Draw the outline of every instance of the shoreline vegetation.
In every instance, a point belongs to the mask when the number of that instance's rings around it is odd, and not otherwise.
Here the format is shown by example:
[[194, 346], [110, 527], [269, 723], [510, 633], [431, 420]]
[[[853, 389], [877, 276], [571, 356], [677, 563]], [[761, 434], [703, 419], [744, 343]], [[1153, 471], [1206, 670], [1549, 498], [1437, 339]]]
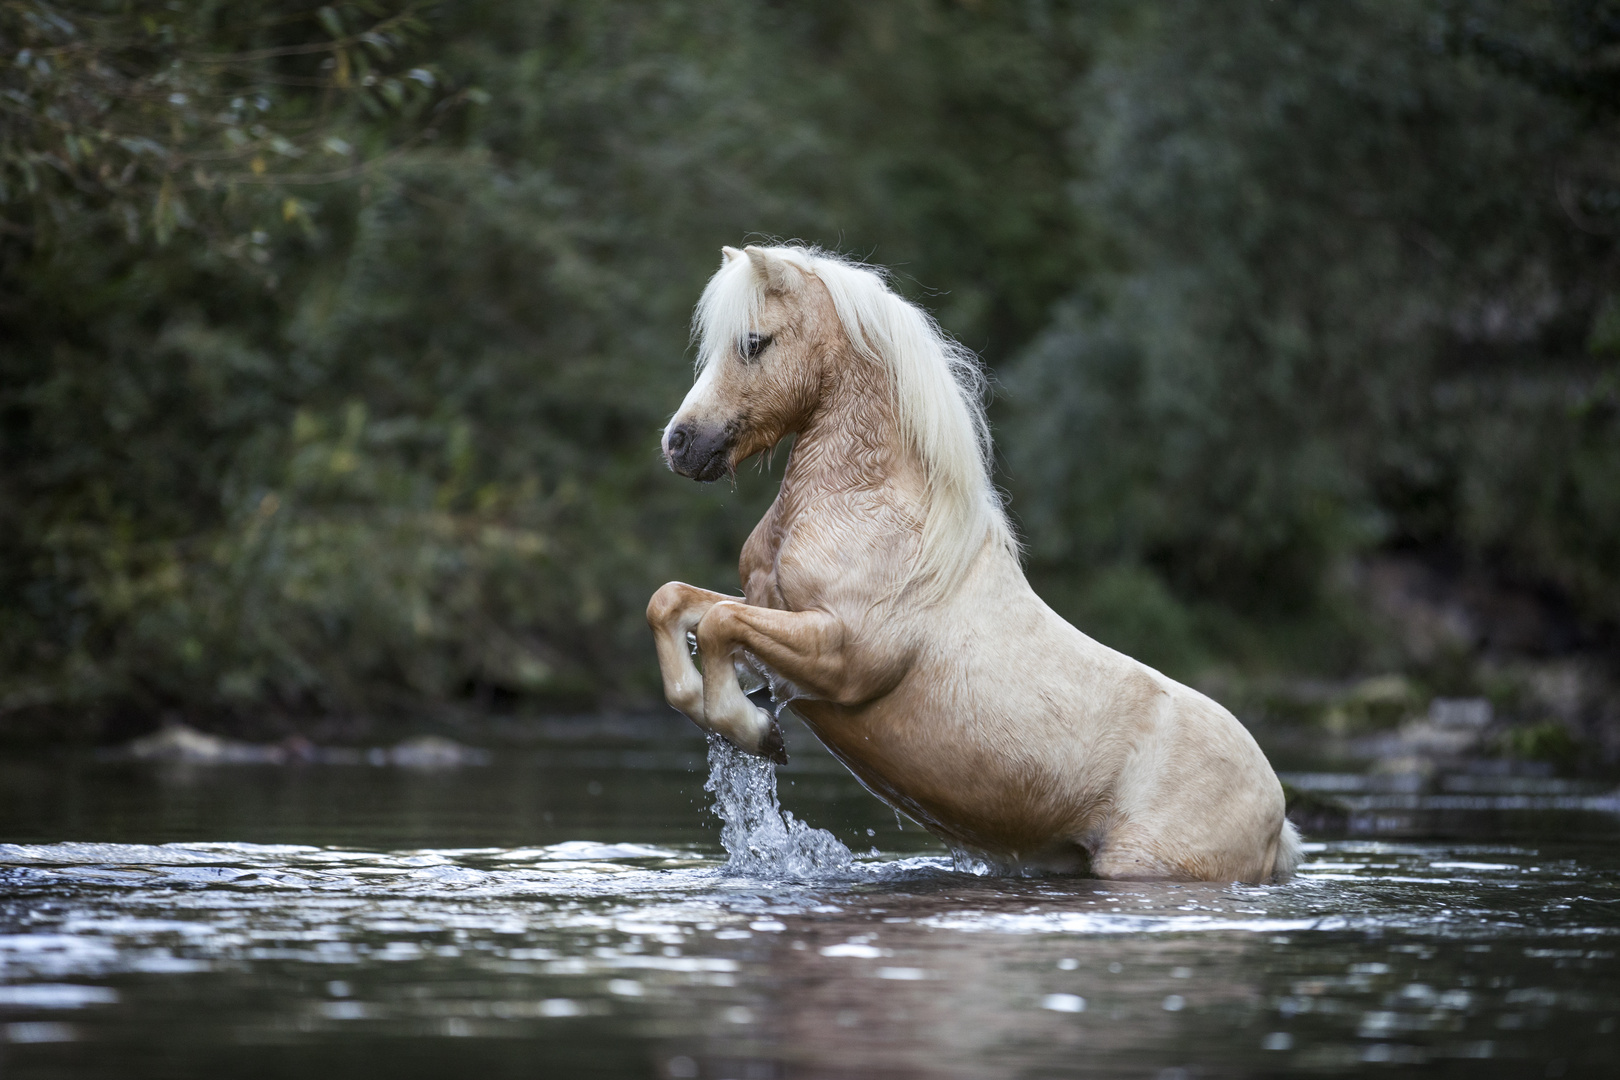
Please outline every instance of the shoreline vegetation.
[[1606, 0], [1298, 0], [1214, 10], [1189, 0], [1001, 5], [932, 0], [815, 3], [431, 2], [0, 3], [0, 725], [0, 743], [122, 745], [181, 725], [225, 744], [391, 747], [427, 729], [453, 738], [478, 716], [626, 715], [657, 705], [657, 674], [641, 610], [666, 579], [733, 590], [737, 549], [770, 498], [783, 459], [701, 488], [663, 470], [655, 435], [691, 379], [687, 317], [725, 242], [794, 236], [879, 263], [991, 369], [998, 470], [1038, 593], [1085, 632], [1203, 688], [1281, 741], [1339, 740], [1381, 760], [1489, 760], [1577, 775], [1620, 768], [1620, 45], [1620, 4]]

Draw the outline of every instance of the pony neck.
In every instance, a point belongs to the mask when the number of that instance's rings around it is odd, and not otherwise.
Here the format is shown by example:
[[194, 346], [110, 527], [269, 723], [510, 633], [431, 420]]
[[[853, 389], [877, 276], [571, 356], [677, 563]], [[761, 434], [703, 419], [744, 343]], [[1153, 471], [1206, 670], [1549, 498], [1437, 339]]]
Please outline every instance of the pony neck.
[[847, 353], [837, 359], [841, 370], [798, 432], [785, 471], [781, 492], [789, 503], [817, 493], [887, 488], [903, 477], [913, 477], [921, 483], [921, 469], [901, 435], [886, 372], [873, 369], [873, 364], [851, 359]]

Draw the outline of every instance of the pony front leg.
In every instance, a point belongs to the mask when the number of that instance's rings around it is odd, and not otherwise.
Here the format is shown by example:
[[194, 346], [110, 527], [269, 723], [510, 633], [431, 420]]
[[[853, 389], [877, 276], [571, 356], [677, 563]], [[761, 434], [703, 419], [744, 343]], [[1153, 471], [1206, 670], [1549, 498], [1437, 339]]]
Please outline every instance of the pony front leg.
[[714, 730], [706, 720], [704, 705], [704, 679], [693, 662], [687, 638], [714, 604], [735, 598], [671, 581], [659, 589], [650, 600], [646, 617], [653, 632], [666, 700], [701, 728]]
[[[786, 765], [788, 759], [780, 726], [770, 712], [754, 704], [743, 692], [733, 669], [726, 674], [704, 679], [703, 687], [705, 727], [720, 734], [743, 751]], [[734, 664], [735, 650], [728, 654], [714, 659], [704, 655], [704, 671], [724, 672]]]
[[[902, 650], [871, 643], [860, 649], [850, 648], [847, 628], [837, 617], [821, 611], [786, 611], [727, 600], [712, 605], [697, 626], [697, 641], [705, 672], [714, 672], [731, 663], [740, 650], [746, 650], [772, 671], [813, 695], [843, 705], [858, 705], [891, 691], [905, 672], [910, 658]], [[780, 747], [780, 730], [769, 715], [749, 702], [735, 679], [706, 679], [703, 684], [704, 710], [709, 724], [747, 751], [773, 757], [771, 739]], [[757, 744], [729, 732], [747, 732]]]
[[[773, 717], [750, 702], [742, 692], [734, 667], [734, 650], [722, 656], [704, 655], [704, 669], [711, 677], [706, 679], [693, 662], [686, 638], [717, 603], [737, 603], [738, 599], [672, 581], [659, 589], [649, 603], [647, 617], [654, 634], [666, 699], [701, 728], [721, 735], [745, 751], [785, 763], [786, 757], [780, 730]], [[705, 698], [717, 690], [722, 692], [722, 702], [716, 710], [709, 707]]]
[[[863, 704], [894, 690], [910, 666], [914, 648], [901, 639], [866, 640], [857, 648], [847, 627], [839, 618], [825, 611], [789, 611], [726, 600], [712, 605], [697, 626], [697, 640], [705, 668], [744, 649], [768, 668], [814, 697], [851, 707]], [[712, 718], [717, 708], [740, 712], [739, 699], [746, 702], [737, 686], [714, 686], [704, 683], [705, 709]]]

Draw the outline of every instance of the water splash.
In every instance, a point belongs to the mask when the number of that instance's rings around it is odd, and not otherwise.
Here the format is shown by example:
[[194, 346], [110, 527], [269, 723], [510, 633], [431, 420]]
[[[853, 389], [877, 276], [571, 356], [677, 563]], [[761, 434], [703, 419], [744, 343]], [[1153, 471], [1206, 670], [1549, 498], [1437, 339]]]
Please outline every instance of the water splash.
[[753, 877], [807, 880], [839, 875], [850, 870], [853, 858], [851, 851], [827, 831], [808, 826], [780, 807], [774, 763], [742, 752], [718, 735], [709, 735], [710, 774], [704, 789], [714, 795], [713, 812], [724, 821], [721, 840], [730, 858], [723, 869], [728, 873]]
[[953, 846], [949, 850], [953, 869], [956, 873], [967, 874], [979, 877], [996, 876], [1008, 876], [1008, 869], [993, 862], [975, 852]]

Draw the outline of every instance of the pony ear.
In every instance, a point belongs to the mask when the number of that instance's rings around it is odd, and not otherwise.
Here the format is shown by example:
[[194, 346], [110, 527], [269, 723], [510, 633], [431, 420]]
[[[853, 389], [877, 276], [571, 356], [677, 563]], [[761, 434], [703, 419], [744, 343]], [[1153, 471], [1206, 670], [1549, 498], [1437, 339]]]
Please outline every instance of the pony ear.
[[725, 259], [728, 264], [745, 258], [744, 252], [738, 249], [728, 246], [723, 246], [721, 250]]
[[755, 271], [769, 293], [788, 293], [794, 291], [800, 283], [800, 276], [798, 270], [779, 257], [755, 246], [748, 246], [743, 251], [751, 262]]

